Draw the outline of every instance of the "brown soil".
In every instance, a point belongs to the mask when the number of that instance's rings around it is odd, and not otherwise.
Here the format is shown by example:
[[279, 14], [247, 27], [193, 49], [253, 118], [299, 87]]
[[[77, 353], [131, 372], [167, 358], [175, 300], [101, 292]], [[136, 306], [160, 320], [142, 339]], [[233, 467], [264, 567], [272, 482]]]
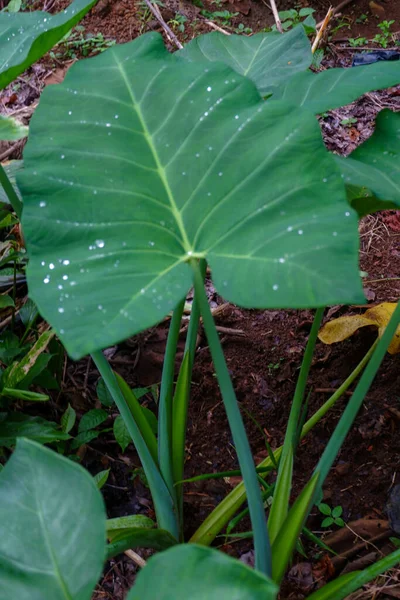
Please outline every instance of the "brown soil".
[[[232, 331], [221, 334], [227, 361], [237, 393], [254, 455], [260, 460], [266, 455], [263, 432], [273, 449], [282, 443], [299, 368], [312, 321], [311, 311], [247, 311], [228, 305], [217, 317], [217, 324]], [[400, 452], [400, 376], [398, 357], [387, 356], [325, 484], [324, 499], [332, 506], [341, 505], [345, 522], [367, 517], [386, 520], [385, 508], [390, 490], [399, 482]], [[202, 336], [195, 365], [188, 427], [186, 477], [236, 468], [236, 457], [206, 340]], [[400, 293], [400, 228], [398, 213], [389, 212], [365, 218], [361, 225], [361, 268], [368, 273], [364, 286], [371, 305], [386, 301], [397, 301]], [[137, 475], [132, 480], [132, 472], [140, 463], [131, 445], [122, 456], [111, 435], [104, 435], [79, 451], [84, 465], [93, 473], [111, 467], [111, 474], [103, 490], [109, 517], [140, 513], [154, 517], [148, 489]], [[369, 95], [349, 106], [332, 112], [320, 120], [325, 141], [330, 149], [345, 155], [372, 133], [375, 114], [384, 107], [400, 110], [399, 89]], [[315, 411], [352, 371], [375, 339], [375, 332], [363, 330], [348, 341], [328, 347], [318, 342], [310, 376], [309, 415]], [[165, 323], [119, 345], [110, 363], [133, 387], [154, 385], [160, 382], [167, 327]], [[353, 0], [336, 19], [336, 25], [346, 25], [336, 31], [326, 54], [324, 66], [348, 65], [354, 52], [347, 49], [349, 37], [372, 37], [379, 31], [375, 25], [384, 19], [396, 19], [395, 31], [400, 30], [400, 3], [395, 0], [381, 1], [383, 10], [378, 17], [371, 14], [368, 0]], [[125, 42], [151, 29], [159, 30], [158, 23], [149, 17], [139, 3], [128, 0], [101, 0], [82, 23], [86, 32]], [[89, 359], [68, 365], [62, 394], [51, 407], [59, 415], [70, 402], [79, 415], [98, 404], [95, 390], [98, 375]], [[190, 536], [203, 520], [237, 483], [237, 478], [189, 483], [185, 489], [186, 536]], [[294, 496], [300, 490], [314, 468], [339, 418], [349, 396], [345, 396], [301, 444], [296, 458]], [[47, 59], [22, 78], [20, 90], [14, 100], [9, 89], [1, 93], [2, 112], [9, 114], [26, 109], [28, 118], [48, 77], [62, 77], [66, 66]], [[297, 557], [298, 567], [287, 580], [281, 599], [304, 598], [304, 580], [314, 585], [317, 578], [324, 580], [333, 575], [330, 558], [321, 556], [311, 544], [306, 547], [308, 558]], [[109, 562], [94, 599], [122, 600], [134, 579], [136, 569], [126, 557]], [[240, 13], [232, 21], [232, 28], [242, 23], [256, 32], [274, 23], [270, 11], [262, 0], [229, 0], [220, 8], [206, 0], [203, 5], [211, 11], [227, 9]], [[163, 16], [166, 21], [173, 19], [178, 11], [186, 17], [185, 31], [177, 33], [183, 42], [202, 32], [211, 31], [196, 7], [183, 0], [164, 0]], [[251, 540], [222, 547], [231, 554], [241, 556], [251, 548]], [[327, 313], [335, 316], [363, 312], [360, 307], [335, 307]], [[300, 3], [318, 8], [317, 19], [322, 18], [330, 4], [328, 0]], [[314, 531], [320, 531], [321, 517], [315, 509], [307, 525]], [[214, 306], [223, 304], [209, 285], [209, 295]], [[340, 123], [351, 116], [358, 118], [357, 124], [349, 127]], [[149, 394], [143, 399], [149, 408], [156, 410], [154, 399]], [[56, 11], [68, 4], [68, 0], [57, 0], [52, 10]], [[279, 10], [292, 7], [295, 2], [281, 0]], [[249, 522], [243, 522], [240, 528], [247, 530]], [[364, 598], [372, 598], [366, 590]], [[381, 594], [380, 599], [392, 597]]]

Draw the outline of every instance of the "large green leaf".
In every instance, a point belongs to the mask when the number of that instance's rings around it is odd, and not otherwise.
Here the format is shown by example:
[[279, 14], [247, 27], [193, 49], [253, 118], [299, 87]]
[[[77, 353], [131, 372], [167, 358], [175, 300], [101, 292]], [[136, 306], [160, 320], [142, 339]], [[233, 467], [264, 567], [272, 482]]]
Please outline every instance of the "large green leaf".
[[20, 74], [52, 48], [74, 25], [80, 21], [83, 17], [98, 0], [75, 0], [64, 10], [55, 15], [40, 11], [21, 13], [0, 12], [0, 89], [4, 88]]
[[95, 585], [100, 577], [105, 556], [105, 510], [101, 496], [91, 476], [78, 465], [35, 443], [27, 440], [19, 440], [15, 451], [0, 475], [0, 600], [90, 600]]
[[135, 584], [128, 596], [127, 600], [185, 600], [189, 599], [194, 600], [274, 600], [277, 596], [278, 587], [272, 581], [238, 561], [229, 557], [221, 552], [204, 547], [192, 544], [176, 546], [151, 558], [147, 566], [139, 574]]
[[68, 434], [57, 429], [57, 424], [46, 420], [38, 416], [32, 416], [17, 412], [10, 412], [6, 413], [0, 413], [0, 446], [10, 447], [14, 446], [18, 437], [25, 437], [44, 444], [56, 441], [65, 440], [71, 438]]
[[356, 196], [354, 185], [360, 190], [359, 199], [359, 206], [363, 207], [362, 188], [365, 187], [373, 193], [373, 197], [369, 196], [365, 199], [370, 212], [400, 206], [400, 113], [395, 113], [388, 110], [382, 110], [377, 117], [375, 131], [371, 137], [357, 148], [349, 157], [342, 157], [336, 156], [335, 159], [342, 173], [345, 183], [351, 186], [352, 194]]
[[192, 62], [203, 61], [219, 61], [228, 65], [238, 73], [251, 79], [256, 85], [262, 96], [273, 93], [276, 87], [283, 83], [295, 73], [305, 71], [312, 62], [311, 46], [303, 27], [297, 27], [282, 35], [277, 32], [261, 33], [251, 36], [232, 35], [228, 36], [215, 32], [196, 37], [187, 44], [177, 55]]
[[61, 85], [47, 87], [31, 123], [31, 134], [24, 154], [25, 166], [17, 181], [24, 197], [23, 225], [30, 256], [28, 275], [30, 293], [42, 314], [56, 329], [71, 355], [75, 357], [112, 344], [156, 323], [176, 305], [193, 283], [189, 261], [200, 256], [208, 259], [218, 291], [228, 300], [247, 307], [304, 307], [363, 301], [358, 272], [358, 235], [356, 214], [349, 210], [343, 184], [333, 159], [323, 145], [318, 124], [310, 113], [280, 102], [263, 102], [252, 82], [219, 63], [202, 64], [180, 61], [166, 51], [158, 34], [149, 34], [126, 45], [112, 48], [100, 56], [75, 64]]
[[370, 65], [353, 68], [339, 68], [329, 69], [316, 74], [308, 71], [296, 74], [281, 85], [274, 95], [273, 99], [283, 99], [304, 107], [316, 114], [351, 103], [364, 94], [370, 91], [390, 87], [400, 83], [400, 62], [380, 62]]

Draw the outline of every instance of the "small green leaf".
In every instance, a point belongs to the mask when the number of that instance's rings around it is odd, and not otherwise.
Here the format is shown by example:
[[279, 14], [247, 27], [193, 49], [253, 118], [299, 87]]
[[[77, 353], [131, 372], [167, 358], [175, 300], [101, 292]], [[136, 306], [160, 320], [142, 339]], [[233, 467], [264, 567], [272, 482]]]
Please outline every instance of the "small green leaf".
[[114, 401], [105, 384], [104, 379], [100, 378], [97, 384], [96, 389], [97, 396], [102, 405], [107, 407], [111, 407], [114, 403]]
[[14, 307], [15, 305], [13, 300], [10, 296], [6, 295], [1, 295], [0, 298], [0, 309], [2, 309], [8, 307]]
[[81, 433], [95, 428], [105, 421], [108, 417], [108, 413], [102, 409], [92, 409], [83, 415], [79, 423], [78, 432]]
[[39, 313], [35, 304], [29, 297], [25, 304], [20, 308], [19, 312], [19, 316], [22, 322], [26, 328], [30, 328], [35, 321]]
[[105, 555], [105, 510], [103, 500], [88, 472], [73, 462], [31, 441], [25, 439], [18, 441], [15, 451], [0, 474], [0, 600], [89, 600], [102, 572]]
[[334, 519], [331, 517], [327, 517], [322, 521], [321, 526], [324, 528], [331, 526], [334, 522]]
[[28, 127], [21, 124], [17, 121], [11, 117], [5, 117], [0, 114], [0, 140], [9, 141], [15, 141], [23, 138], [28, 135]]
[[345, 525], [345, 523], [343, 519], [341, 518], [335, 518], [334, 521], [335, 525], [339, 526], [340, 527], [344, 527]]
[[210, 599], [227, 600], [276, 600], [278, 588], [274, 582], [240, 562], [216, 550], [193, 544], [180, 544], [150, 558], [145, 568], [139, 572], [134, 586], [128, 595], [127, 600], [189, 600], [206, 600]]
[[100, 432], [96, 430], [87, 430], [89, 431], [84, 431], [78, 434], [74, 439], [71, 444], [71, 449], [73, 450], [80, 447], [81, 445], [86, 444], [95, 439], [100, 435]]
[[115, 420], [113, 430], [115, 438], [121, 448], [122, 452], [124, 452], [126, 448], [132, 441], [128, 431], [122, 418], [119, 414]]
[[343, 508], [341, 506], [338, 506], [334, 507], [331, 513], [331, 516], [334, 518], [340, 517], [341, 516], [343, 512]]
[[10, 412], [8, 413], [0, 413], [0, 446], [10, 447], [14, 446], [18, 437], [24, 437], [43, 444], [69, 439], [71, 437], [66, 433], [56, 429], [57, 424], [46, 420], [40, 417], [34, 417], [17, 412]]
[[76, 413], [75, 411], [69, 403], [68, 406], [66, 410], [63, 414], [61, 418], [61, 425], [62, 429], [65, 433], [69, 433], [73, 427], [75, 423], [76, 419]]
[[110, 468], [106, 470], [100, 471], [100, 472], [96, 474], [93, 478], [99, 490], [100, 489], [105, 485], [106, 481], [107, 482], [110, 471]]
[[6, 10], [11, 13], [16, 13], [20, 11], [22, 3], [22, 0], [10, 0], [9, 4], [7, 5]]
[[332, 512], [331, 507], [328, 505], [324, 503], [321, 503], [317, 505], [319, 510], [322, 514], [330, 516]]

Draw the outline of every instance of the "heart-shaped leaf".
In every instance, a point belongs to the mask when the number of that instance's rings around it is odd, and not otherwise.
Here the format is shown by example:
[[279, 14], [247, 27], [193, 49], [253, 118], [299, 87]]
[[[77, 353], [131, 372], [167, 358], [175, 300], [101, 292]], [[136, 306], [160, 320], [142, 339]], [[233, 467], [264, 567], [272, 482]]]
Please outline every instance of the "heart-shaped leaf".
[[379, 62], [372, 65], [362, 66], [354, 68], [339, 68], [329, 69], [316, 74], [309, 71], [298, 73], [283, 83], [273, 96], [274, 99], [284, 99], [306, 108], [316, 114], [320, 114], [328, 110], [348, 104], [369, 91], [386, 88], [400, 83], [400, 62]]
[[276, 600], [278, 588], [275, 583], [242, 563], [222, 553], [212, 549], [192, 544], [186, 545], [181, 544], [152, 557], [144, 569], [139, 573], [134, 586], [128, 596], [127, 600], [185, 600], [189, 599], [194, 600]]
[[373, 197], [367, 197], [369, 212], [400, 206], [400, 113], [395, 113], [389, 110], [382, 110], [377, 117], [375, 130], [372, 136], [362, 144], [348, 157], [335, 157], [345, 182], [352, 187], [352, 194], [355, 195], [354, 186], [357, 186], [360, 191], [360, 198], [358, 205], [363, 208], [362, 188], [366, 187], [373, 193]]
[[90, 600], [95, 585], [100, 577], [105, 556], [105, 511], [102, 499], [91, 476], [78, 465], [35, 443], [24, 439], [18, 441], [17, 448], [0, 475], [0, 600]]
[[72, 356], [77, 357], [114, 343], [156, 323], [180, 301], [193, 283], [189, 261], [202, 257], [208, 259], [217, 289], [228, 300], [246, 307], [310, 307], [327, 304], [361, 302], [363, 298], [358, 272], [358, 235], [356, 214], [349, 210], [343, 184], [332, 158], [323, 145], [318, 124], [310, 113], [280, 102], [263, 102], [253, 83], [220, 63], [188, 63], [167, 53], [158, 34], [149, 34], [129, 44], [113, 48], [95, 58], [74, 65], [61, 85], [47, 87], [30, 125], [31, 132], [24, 156], [26, 164], [17, 181], [24, 198], [23, 225], [30, 256], [28, 276], [30, 293], [44, 317], [54, 326]]
[[283, 35], [277, 32], [261, 33], [250, 36], [233, 35], [227, 36], [218, 32], [214, 32], [196, 37], [176, 54], [180, 57], [193, 62], [204, 61], [219, 61], [225, 63], [238, 73], [251, 79], [256, 85], [262, 96], [273, 93], [275, 88], [286, 81], [295, 73], [305, 71], [312, 63], [311, 46], [303, 27], [296, 27]]
[[4, 88], [20, 74], [52, 48], [74, 25], [80, 21], [83, 17], [98, 0], [75, 0], [64, 10], [55, 15], [40, 11], [26, 12], [22, 13], [0, 12], [0, 89]]

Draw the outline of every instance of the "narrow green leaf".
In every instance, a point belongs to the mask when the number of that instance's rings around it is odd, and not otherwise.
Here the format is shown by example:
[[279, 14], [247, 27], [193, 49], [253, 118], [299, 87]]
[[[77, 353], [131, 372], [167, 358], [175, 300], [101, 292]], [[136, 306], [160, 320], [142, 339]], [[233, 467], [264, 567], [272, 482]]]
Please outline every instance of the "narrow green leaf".
[[30, 370], [34, 367], [38, 357], [47, 349], [47, 347], [54, 335], [54, 331], [50, 330], [43, 333], [31, 349], [19, 362], [14, 364], [8, 373], [6, 378], [3, 382], [4, 387], [14, 388], [29, 374]]
[[5, 117], [0, 114], [0, 140], [9, 141], [15, 141], [23, 138], [28, 135], [28, 127], [21, 124], [12, 117]]
[[[173, 474], [174, 482], [177, 483], [183, 479], [185, 456], [185, 447], [187, 423], [187, 417], [189, 396], [190, 380], [189, 378], [190, 366], [189, 352], [186, 352], [181, 365], [177, 382], [173, 402], [172, 435], [172, 456]], [[177, 488], [177, 493], [179, 497], [182, 486], [180, 484]]]
[[131, 441], [132, 441], [124, 421], [119, 414], [114, 421], [113, 430], [114, 436], [121, 448], [122, 452], [124, 452]]
[[65, 433], [69, 433], [74, 426], [75, 425], [76, 417], [76, 413], [72, 406], [69, 403], [68, 406], [66, 410], [63, 414], [61, 418], [61, 425], [62, 429]]
[[104, 504], [91, 476], [82, 467], [31, 441], [24, 439], [18, 441], [17, 448], [0, 474], [0, 600], [90, 600], [95, 586], [102, 572], [105, 555], [105, 522], [106, 518]]
[[142, 408], [135, 395], [123, 378], [116, 373], [115, 376], [119, 387], [124, 397], [126, 403], [130, 411], [149, 450], [154, 461], [157, 463], [158, 459], [157, 441], [152, 426], [154, 426], [150, 422], [151, 417], [148, 416], [146, 412]]
[[26, 328], [30, 328], [32, 326], [39, 314], [36, 306], [32, 300], [28, 298], [24, 305], [20, 308], [19, 312], [19, 316], [22, 322]]
[[276, 585], [269, 579], [238, 561], [222, 553], [212, 549], [191, 544], [186, 546], [181, 544], [152, 557], [144, 569], [139, 573], [134, 586], [128, 595], [127, 600], [186, 600], [210, 600], [214, 599], [223, 600], [276, 600], [278, 589]]
[[380, 62], [370, 65], [353, 68], [335, 68], [316, 73], [305, 71], [294, 75], [283, 84], [274, 94], [273, 99], [284, 99], [303, 107], [316, 114], [320, 114], [326, 111], [351, 103], [364, 94], [371, 91], [390, 87], [400, 83], [400, 67], [397, 61], [391, 62]]
[[348, 597], [351, 593], [356, 591], [382, 573], [394, 567], [400, 563], [400, 550], [399, 549], [371, 565], [362, 571], [356, 571], [352, 573], [348, 573], [339, 577], [326, 585], [309, 596], [307, 600], [342, 600]]
[[110, 471], [110, 468], [106, 470], [100, 471], [100, 472], [96, 474], [93, 478], [96, 484], [98, 489], [100, 489], [104, 486], [108, 479]]
[[30, 391], [21, 389], [16, 389], [5, 387], [1, 390], [1, 395], [8, 397], [19, 399], [26, 401], [40, 402], [44, 402], [50, 400], [48, 395]]
[[297, 541], [306, 519], [318, 481], [318, 473], [315, 473], [300, 493], [289, 512], [287, 517], [280, 530], [278, 536], [272, 545], [272, 578], [276, 583], [280, 583], [288, 564]]
[[274, 492], [272, 505], [270, 511], [268, 522], [268, 530], [271, 542], [273, 544], [287, 516], [291, 490], [293, 466], [293, 447], [291, 446], [287, 448], [285, 456], [282, 456], [279, 466], [279, 480], [275, 488]]
[[101, 409], [92, 409], [83, 415], [79, 423], [78, 429], [79, 433], [94, 429], [102, 423], [108, 418], [108, 414], [105, 410]]
[[2, 58], [2, 63], [0, 67], [0, 89], [4, 88], [19, 75], [51, 49], [74, 25], [80, 21], [83, 17], [98, 0], [74, 0], [66, 9], [54, 15], [40, 11], [36, 11], [20, 13], [10, 13], [0, 12], [0, 54]]
[[255, 83], [261, 96], [265, 96], [274, 92], [276, 87], [284, 83], [295, 73], [304, 71], [312, 64], [312, 56], [310, 43], [302, 26], [291, 30], [283, 35], [277, 32], [261, 33], [250, 36], [233, 35], [227, 36], [218, 32], [214, 32], [193, 38], [183, 49], [176, 53], [179, 57], [192, 62], [217, 61], [225, 63], [238, 73], [247, 77]]

